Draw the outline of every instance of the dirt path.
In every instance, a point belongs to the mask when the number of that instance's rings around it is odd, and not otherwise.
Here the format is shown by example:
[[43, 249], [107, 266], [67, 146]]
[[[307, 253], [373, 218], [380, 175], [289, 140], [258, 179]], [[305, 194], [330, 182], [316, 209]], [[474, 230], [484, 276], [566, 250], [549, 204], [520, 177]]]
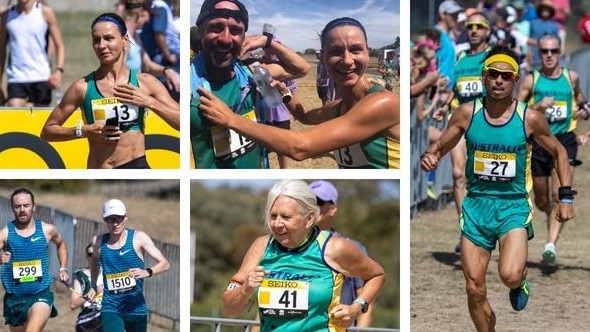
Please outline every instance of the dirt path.
[[[545, 215], [536, 209], [534, 214], [535, 238], [529, 242], [528, 269], [528, 277], [531, 283], [531, 297], [527, 309], [518, 313], [512, 310], [508, 297], [508, 288], [501, 283], [497, 270], [497, 251], [493, 253], [487, 274], [488, 296], [497, 317], [497, 331], [587, 331], [590, 323], [589, 307], [590, 289], [587, 285], [590, 275], [590, 222], [590, 200], [590, 185], [590, 146], [580, 148], [578, 157], [585, 163], [576, 169], [575, 182], [579, 192], [576, 202], [576, 218], [565, 226], [558, 243], [557, 269], [550, 270], [539, 264], [547, 233]], [[454, 254], [454, 248], [459, 236], [456, 211], [453, 205], [438, 211], [421, 213], [411, 223], [411, 331], [474, 331], [468, 311], [463, 276], [458, 255]]]

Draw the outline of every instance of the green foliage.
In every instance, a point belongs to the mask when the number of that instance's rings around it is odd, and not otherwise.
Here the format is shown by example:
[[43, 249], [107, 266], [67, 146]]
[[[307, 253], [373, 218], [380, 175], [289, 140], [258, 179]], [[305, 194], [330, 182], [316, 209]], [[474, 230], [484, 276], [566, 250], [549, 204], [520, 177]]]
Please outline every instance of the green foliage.
[[[221, 296], [233, 274], [237, 271], [246, 251], [256, 237], [266, 233], [263, 221], [263, 211], [267, 192], [253, 192], [250, 188], [220, 187], [211, 190], [198, 181], [192, 181], [191, 186], [191, 229], [196, 232], [197, 238], [196, 249], [195, 302], [191, 307], [191, 315], [206, 316], [221, 316]], [[399, 241], [399, 200], [391, 193], [385, 191], [385, 187], [378, 185], [384, 180], [332, 180], [339, 191], [338, 212], [335, 225], [337, 231], [360, 242], [367, 248], [369, 255], [383, 266], [387, 274], [387, 281], [375, 303], [374, 327], [399, 327], [399, 258], [400, 254]], [[252, 319], [256, 311], [254, 307], [249, 313], [245, 312], [240, 318]], [[399, 188], [399, 181], [388, 181], [396, 184]]]

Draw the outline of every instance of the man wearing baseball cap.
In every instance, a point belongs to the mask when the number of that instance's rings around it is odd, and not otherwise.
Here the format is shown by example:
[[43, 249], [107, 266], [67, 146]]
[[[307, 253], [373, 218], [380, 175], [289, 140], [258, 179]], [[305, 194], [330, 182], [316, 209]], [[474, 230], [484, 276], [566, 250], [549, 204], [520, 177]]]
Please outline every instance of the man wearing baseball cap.
[[459, 13], [463, 11], [463, 9], [456, 1], [450, 0], [446, 0], [441, 3], [438, 8], [439, 16], [439, 20], [435, 27], [441, 34], [440, 39], [439, 48], [436, 53], [437, 58], [441, 75], [448, 77], [448, 87], [452, 88], [455, 83], [454, 67], [455, 63], [455, 51], [452, 40], [449, 33], [457, 26]]
[[[104, 203], [102, 210], [102, 217], [108, 228], [108, 233], [93, 237], [93, 254], [91, 258], [91, 289], [88, 294], [91, 299], [94, 297], [100, 268], [102, 266], [104, 287], [101, 313], [103, 330], [117, 332], [129, 331], [140, 332], [147, 332], [147, 317], [148, 311], [146, 302], [143, 296], [143, 287], [144, 279], [167, 271], [170, 267], [169, 263], [146, 233], [125, 227], [128, 219], [126, 206], [120, 199], [110, 199]], [[146, 254], [150, 256], [156, 261], [155, 265], [146, 268], [144, 259]]]
[[[334, 185], [330, 181], [318, 180], [309, 184], [309, 187], [316, 196], [317, 203], [320, 209], [320, 215], [317, 225], [322, 230], [329, 230], [337, 236], [344, 236], [336, 231], [333, 222], [337, 212], [338, 192]], [[345, 279], [341, 294], [341, 304], [351, 304], [357, 298], [357, 294], [361, 292], [364, 283], [362, 279], [353, 277], [345, 277]], [[360, 315], [357, 319], [354, 326], [361, 327], [370, 327], [372, 322], [372, 306], [369, 306], [368, 311]], [[352, 241], [367, 255], [367, 250], [361, 243], [352, 239], [347, 238]]]
[[279, 61], [272, 64], [262, 64], [270, 73], [272, 77], [283, 80], [303, 77], [310, 69], [308, 62], [284, 44], [276, 41], [271, 33], [245, 36], [249, 22], [249, 14], [244, 5], [238, 0], [205, 0], [197, 19], [197, 38], [200, 42], [200, 52], [191, 62], [190, 78], [191, 82], [190, 132], [193, 158], [197, 168], [262, 168], [261, 151], [256, 143], [242, 136], [233, 130], [214, 125], [204, 118], [199, 108], [201, 105], [200, 98], [205, 98], [212, 101], [218, 99], [235, 112], [257, 122], [264, 118], [256, 109], [256, 87], [252, 79], [252, 67], [242, 62], [239, 57], [256, 49], [262, 48], [273, 51]]

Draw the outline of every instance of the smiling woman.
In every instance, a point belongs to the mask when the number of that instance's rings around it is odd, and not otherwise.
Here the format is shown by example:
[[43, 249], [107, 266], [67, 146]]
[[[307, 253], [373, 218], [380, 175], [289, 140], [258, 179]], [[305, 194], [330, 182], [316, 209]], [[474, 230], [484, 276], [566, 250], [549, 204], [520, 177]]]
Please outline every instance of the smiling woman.
[[[257, 238], [246, 253], [239, 270], [232, 278], [223, 296], [223, 308], [228, 316], [237, 316], [247, 307], [247, 303], [253, 294], [257, 298], [262, 332], [274, 330], [296, 331], [343, 332], [362, 313], [366, 312], [369, 306], [375, 299], [385, 281], [385, 272], [379, 264], [366, 255], [352, 242], [343, 237], [333, 236], [330, 231], [322, 231], [316, 224], [320, 215], [315, 193], [311, 190], [306, 182], [299, 180], [285, 180], [274, 185], [268, 194], [265, 212], [265, 220], [270, 234]], [[348, 305], [340, 304], [340, 295], [345, 275], [358, 277], [364, 280], [364, 286], [352, 304]]]
[[316, 109], [306, 110], [300, 99], [294, 96], [288, 104], [291, 114], [302, 123], [315, 126], [306, 131], [296, 132], [261, 124], [234, 113], [231, 109], [215, 96], [203, 90], [199, 90], [200, 102], [199, 109], [209, 121], [229, 129], [244, 137], [248, 141], [252, 140], [273, 150], [299, 161], [332, 151], [340, 168], [372, 168], [391, 169], [400, 167], [400, 130], [399, 99], [398, 95], [370, 82], [364, 76], [369, 60], [369, 54], [366, 31], [362, 24], [353, 18], [343, 17], [329, 22], [322, 31], [320, 39], [321, 43], [323, 60], [341, 98]]

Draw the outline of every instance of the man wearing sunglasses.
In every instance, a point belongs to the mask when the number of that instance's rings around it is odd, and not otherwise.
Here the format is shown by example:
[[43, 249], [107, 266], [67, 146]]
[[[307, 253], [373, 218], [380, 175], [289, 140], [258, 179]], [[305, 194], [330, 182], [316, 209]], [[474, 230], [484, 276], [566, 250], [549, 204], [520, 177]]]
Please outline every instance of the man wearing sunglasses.
[[[460, 52], [457, 58], [457, 62], [454, 69], [456, 80], [453, 90], [455, 101], [451, 104], [456, 105], [465, 103], [483, 95], [484, 90], [481, 75], [484, 60], [490, 48], [487, 41], [490, 33], [490, 26], [486, 17], [482, 12], [476, 12], [468, 17], [465, 24], [469, 41], [469, 50]], [[453, 178], [453, 193], [458, 215], [461, 215], [461, 207], [465, 193], [465, 175], [466, 149], [464, 139], [461, 139], [451, 151], [452, 170]], [[459, 253], [461, 248], [461, 241], [455, 247], [455, 252]]]
[[[522, 80], [518, 95], [518, 100], [527, 101], [547, 119], [551, 131], [565, 148], [568, 154], [570, 171], [573, 175], [574, 167], [580, 163], [577, 159], [578, 145], [583, 145], [587, 142], [590, 135], [590, 130], [579, 136], [575, 133], [578, 118], [587, 120], [589, 116], [586, 100], [579, 85], [579, 75], [575, 72], [560, 66], [559, 61], [561, 54], [561, 42], [559, 36], [552, 34], [548, 34], [541, 37], [538, 41], [541, 67], [534, 70]], [[555, 206], [558, 202], [558, 195], [559, 181], [555, 167], [553, 156], [539, 145], [534, 143], [533, 147], [531, 171], [533, 178], [534, 201], [536, 206], [546, 214], [549, 227], [547, 239], [542, 256], [542, 262], [548, 264], [554, 264], [556, 259], [556, 244], [563, 226], [555, 217]]]
[[486, 275], [492, 252], [499, 242], [498, 272], [502, 281], [510, 290], [509, 295], [511, 306], [517, 311], [524, 310], [531, 292], [526, 275], [526, 266], [528, 251], [528, 242], [534, 235], [532, 224], [532, 210], [529, 195], [531, 179], [530, 172], [530, 152], [532, 139], [549, 151], [557, 161], [557, 174], [561, 184], [559, 191], [560, 200], [556, 208], [556, 218], [562, 223], [574, 218], [573, 201], [575, 193], [571, 186], [571, 173], [566, 150], [552, 134], [542, 114], [512, 97], [518, 80], [519, 68], [517, 54], [504, 47], [498, 47], [491, 50], [485, 60], [482, 78], [486, 96], [461, 105], [451, 118], [449, 124], [438, 139], [421, 155], [421, 165], [424, 171], [432, 171], [436, 168], [441, 157], [445, 154], [465, 135], [467, 150], [466, 174], [468, 195], [464, 199], [461, 216], [459, 221], [462, 231], [461, 266], [465, 277], [469, 311], [477, 331], [493, 331], [496, 319], [487, 296]]
[[[148, 311], [146, 302], [143, 296], [143, 284], [145, 279], [167, 271], [170, 267], [169, 263], [146, 233], [125, 227], [128, 219], [126, 207], [123, 202], [117, 199], [110, 199], [103, 204], [102, 217], [108, 228], [108, 233], [93, 237], [93, 254], [91, 258], [91, 288], [88, 298], [93, 299], [96, 293], [99, 270], [102, 266], [103, 280], [103, 296], [101, 313], [102, 319], [103, 331], [124, 332], [146, 332]], [[155, 265], [145, 268], [145, 254], [150, 256], [156, 261]]]
[[9, 331], [42, 331], [49, 319], [55, 317], [58, 313], [54, 301], [54, 295], [50, 289], [52, 282], [49, 259], [49, 243], [53, 242], [56, 246], [59, 265], [59, 280], [66, 283], [70, 277], [66, 267], [68, 263], [67, 246], [62, 236], [54, 225], [34, 218], [35, 208], [34, 194], [26, 188], [19, 188], [12, 193], [10, 203], [15, 218], [0, 230], [1, 274], [2, 283], [5, 290], [4, 303], [4, 310], [5, 324], [9, 326]]

